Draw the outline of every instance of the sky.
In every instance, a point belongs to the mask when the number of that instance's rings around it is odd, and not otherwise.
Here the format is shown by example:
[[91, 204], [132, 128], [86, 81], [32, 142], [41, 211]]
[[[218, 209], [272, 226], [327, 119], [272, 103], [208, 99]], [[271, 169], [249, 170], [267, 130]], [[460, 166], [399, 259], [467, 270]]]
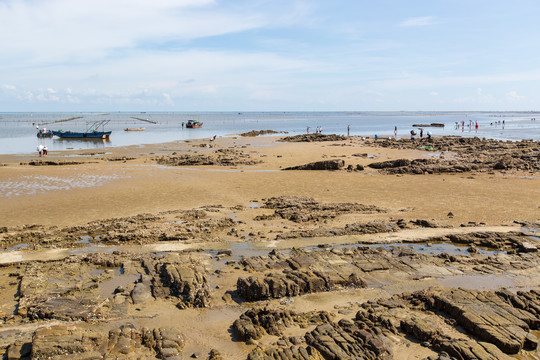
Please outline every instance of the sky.
[[476, 0], [135, 0], [0, 0], [0, 111], [280, 111], [462, 111], [515, 111], [540, 110], [540, 20], [540, 0], [488, 1]]

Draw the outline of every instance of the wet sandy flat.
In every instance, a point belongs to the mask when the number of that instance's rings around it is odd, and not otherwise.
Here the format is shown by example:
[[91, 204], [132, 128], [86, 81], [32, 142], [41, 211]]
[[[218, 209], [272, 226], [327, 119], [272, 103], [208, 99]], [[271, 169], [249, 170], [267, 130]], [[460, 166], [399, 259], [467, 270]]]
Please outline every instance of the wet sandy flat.
[[[108, 154], [87, 154], [83, 151], [52, 152], [46, 159], [31, 155], [0, 156], [0, 266], [2, 340], [0, 347], [3, 352], [30, 351], [41, 356], [53, 354], [47, 344], [54, 344], [66, 326], [77, 324], [70, 333], [89, 354], [118, 354], [120, 347], [94, 347], [129, 335], [125, 348], [152, 358], [175, 353], [207, 359], [214, 348], [226, 359], [271, 358], [273, 352], [307, 349], [311, 359], [330, 358], [321, 339], [347, 337], [349, 356], [370, 356], [378, 352], [382, 358], [426, 358], [450, 351], [445, 341], [452, 338], [465, 348], [476, 347], [478, 338], [496, 345], [478, 350], [477, 354], [533, 354], [533, 335], [520, 342], [504, 332], [493, 341], [473, 329], [456, 330], [460, 320], [445, 321], [427, 311], [430, 304], [482, 308], [487, 304], [477, 299], [490, 298], [488, 312], [501, 313], [504, 303], [531, 302], [519, 312], [536, 307], [535, 291], [539, 289], [540, 174], [536, 169], [534, 142], [512, 158], [501, 160], [497, 144], [467, 144], [471, 156], [450, 146], [401, 143], [378, 144], [355, 137], [327, 141], [283, 142], [280, 137], [219, 138], [214, 142], [198, 140], [112, 149]], [[181, 333], [184, 340], [155, 346], [143, 332], [149, 328], [165, 334], [171, 328]], [[273, 329], [248, 317], [265, 309], [275, 311], [271, 316], [290, 319]], [[412, 330], [408, 326], [416, 321], [420, 324], [441, 324], [443, 339], [431, 337], [425, 328]], [[317, 162], [340, 165], [338, 170], [283, 170]], [[374, 341], [363, 343], [360, 353], [354, 342], [362, 328], [381, 328], [370, 335]], [[538, 330], [534, 312], [519, 315], [529, 325], [522, 339]], [[399, 160], [405, 167], [376, 168], [370, 164]], [[242, 327], [259, 329], [242, 340], [237, 319], [242, 319]], [[505, 321], [513, 321], [516, 310], [506, 310]], [[83, 342], [86, 335], [95, 339], [92, 344]], [[410, 341], [412, 335], [430, 340]], [[507, 291], [521, 298], [510, 300]]]

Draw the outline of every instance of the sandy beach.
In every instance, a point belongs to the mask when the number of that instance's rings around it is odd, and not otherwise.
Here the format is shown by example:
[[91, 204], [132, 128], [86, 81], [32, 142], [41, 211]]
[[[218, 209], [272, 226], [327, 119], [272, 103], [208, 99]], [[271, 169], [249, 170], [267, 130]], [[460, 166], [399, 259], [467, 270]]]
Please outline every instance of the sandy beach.
[[[79, 359], [121, 354], [126, 358], [182, 358], [267, 359], [275, 358], [310, 359], [350, 358], [441, 359], [445, 357], [489, 359], [509, 357], [536, 358], [540, 323], [539, 265], [540, 197], [539, 143], [511, 143], [470, 139], [461, 144], [458, 137], [437, 138], [430, 142], [362, 139], [358, 137], [317, 137], [283, 141], [284, 136], [238, 137], [194, 140], [108, 149], [106, 154], [88, 150], [53, 152], [41, 158], [36, 155], [0, 155], [0, 265], [0, 322], [0, 349], [8, 356], [53, 356]], [[499, 315], [488, 325], [466, 312], [458, 313], [447, 310], [455, 306]], [[166, 341], [149, 340], [143, 329], [156, 329]], [[505, 332], [505, 325], [520, 329]]]

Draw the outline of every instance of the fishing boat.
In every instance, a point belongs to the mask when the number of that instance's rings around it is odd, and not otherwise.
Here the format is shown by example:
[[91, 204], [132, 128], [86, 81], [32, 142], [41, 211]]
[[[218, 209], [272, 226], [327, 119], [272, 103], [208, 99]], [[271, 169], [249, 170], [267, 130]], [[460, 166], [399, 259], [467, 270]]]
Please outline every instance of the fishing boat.
[[[92, 124], [87, 128], [85, 132], [63, 131], [65, 130], [52, 131], [54, 135], [55, 135], [61, 138], [78, 139], [108, 139], [113, 131], [104, 131], [103, 128], [110, 120], [102, 120]], [[101, 131], [96, 130], [101, 126]]]
[[143, 127], [144, 128], [125, 128], [124, 131], [144, 131], [147, 129]]
[[186, 124], [186, 128], [199, 128], [203, 126], [203, 123], [197, 120], [188, 120], [188, 122]]

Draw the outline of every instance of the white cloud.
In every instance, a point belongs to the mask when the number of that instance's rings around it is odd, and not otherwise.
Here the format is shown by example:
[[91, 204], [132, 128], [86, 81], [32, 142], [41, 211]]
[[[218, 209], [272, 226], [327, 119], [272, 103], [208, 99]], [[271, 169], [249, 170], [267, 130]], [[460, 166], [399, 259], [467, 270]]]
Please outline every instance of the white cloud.
[[433, 91], [429, 93], [429, 95], [434, 96], [439, 96], [439, 93], [434, 91]]
[[4, 59], [21, 59], [25, 63], [74, 61], [85, 63], [112, 55], [115, 50], [133, 48], [148, 42], [154, 47], [170, 41], [187, 41], [198, 38], [226, 34], [255, 28], [269, 23], [271, 19], [264, 19], [254, 14], [229, 11], [213, 6], [216, 2], [209, 0], [150, 1], [100, 0], [76, 2], [68, 0], [32, 1], [13, 0], [0, 3], [0, 21], [5, 29], [11, 30], [0, 34], [0, 40]]
[[425, 17], [421, 17], [409, 18], [405, 20], [398, 24], [398, 26], [403, 27], [413, 27], [426, 26], [436, 24], [436, 18], [432, 16], [423, 16]]
[[511, 91], [507, 93], [506, 94], [506, 98], [508, 102], [515, 103], [520, 102], [526, 99], [526, 97], [525, 96], [521, 96], [517, 94], [517, 91]]

